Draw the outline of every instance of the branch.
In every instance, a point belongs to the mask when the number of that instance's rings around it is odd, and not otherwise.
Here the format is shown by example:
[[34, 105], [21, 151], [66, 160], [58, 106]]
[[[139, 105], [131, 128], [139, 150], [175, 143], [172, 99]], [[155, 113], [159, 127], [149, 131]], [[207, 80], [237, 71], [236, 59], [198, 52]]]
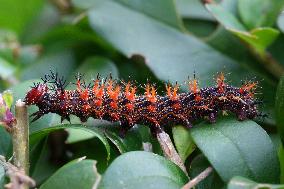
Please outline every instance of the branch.
[[190, 180], [187, 184], [182, 187], [182, 189], [188, 189], [192, 188], [198, 184], [200, 182], [210, 175], [210, 174], [213, 170], [213, 168], [211, 167], [209, 167], [207, 168], [197, 176], [194, 179]]
[[10, 179], [10, 183], [6, 184], [5, 187], [5, 188], [10, 189], [24, 189], [28, 187], [35, 187], [35, 181], [29, 177], [25, 174], [23, 169], [20, 169], [15, 166], [9, 162], [6, 162], [5, 158], [4, 156], [0, 156], [0, 165], [2, 165], [5, 170], [6, 174]]
[[157, 133], [157, 138], [160, 145], [162, 149], [165, 156], [181, 168], [186, 175], [188, 176], [188, 174], [182, 160], [176, 150], [168, 134], [163, 131]]
[[15, 166], [22, 170], [24, 175], [28, 175], [29, 171], [29, 126], [27, 110], [25, 103], [20, 100], [19, 99], [16, 103], [15, 108], [15, 117], [17, 121], [16, 125], [12, 128], [12, 134], [11, 132], [13, 144], [13, 153], [14, 157], [13, 161]]

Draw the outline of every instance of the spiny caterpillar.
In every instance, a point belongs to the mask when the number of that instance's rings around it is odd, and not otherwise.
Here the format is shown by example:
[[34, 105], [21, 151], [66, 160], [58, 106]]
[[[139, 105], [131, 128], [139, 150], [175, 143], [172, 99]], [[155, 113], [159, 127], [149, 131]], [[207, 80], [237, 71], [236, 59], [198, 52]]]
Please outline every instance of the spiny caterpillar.
[[117, 82], [111, 78], [102, 81], [98, 76], [91, 84], [87, 85], [78, 75], [75, 90], [66, 90], [66, 80], [59, 78], [57, 73], [52, 73], [42, 78], [43, 83], [36, 83], [26, 95], [25, 99], [26, 105], [34, 105], [38, 106], [39, 110], [30, 116], [34, 116], [33, 121], [48, 113], [55, 113], [61, 116], [62, 122], [65, 118], [70, 122], [70, 115], [76, 115], [84, 123], [89, 117], [106, 120], [113, 122], [120, 122], [122, 133], [124, 133], [136, 124], [149, 125], [152, 132], [157, 132], [165, 126], [172, 124], [172, 125], [181, 124], [189, 128], [192, 127], [192, 123], [197, 120], [204, 118], [209, 120], [209, 122], [214, 123], [219, 112], [227, 111], [236, 115], [239, 120], [252, 119], [259, 115], [257, 108], [259, 101], [254, 98], [254, 93], [256, 86], [256, 82], [248, 82], [239, 88], [231, 86], [225, 83], [224, 73], [218, 74], [216, 81], [216, 86], [203, 88], [199, 89], [196, 77], [188, 84], [190, 92], [184, 93], [179, 93], [179, 84], [172, 85], [166, 84], [166, 94], [163, 96], [157, 95], [156, 88], [152, 85], [148, 83], [145, 87], [145, 91], [143, 95], [137, 95], [137, 87], [130, 82]]

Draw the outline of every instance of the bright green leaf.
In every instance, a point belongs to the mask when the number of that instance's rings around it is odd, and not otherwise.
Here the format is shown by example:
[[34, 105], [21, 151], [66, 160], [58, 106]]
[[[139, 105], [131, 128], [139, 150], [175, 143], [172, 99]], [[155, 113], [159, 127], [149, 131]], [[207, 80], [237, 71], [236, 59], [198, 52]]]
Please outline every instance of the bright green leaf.
[[280, 137], [282, 141], [282, 144], [284, 144], [284, 77], [283, 75], [280, 79], [277, 90], [275, 103], [276, 119], [276, 123]]
[[279, 31], [275, 29], [271, 28], [256, 28], [250, 31], [247, 31], [245, 27], [239, 21], [234, 15], [223, 8], [219, 5], [215, 4], [207, 4], [206, 6], [207, 8], [216, 18], [224, 27], [238, 37], [246, 42], [250, 45], [257, 51], [261, 53], [271, 44], [272, 44], [277, 37], [279, 33]]
[[7, 90], [9, 91], [4, 91], [2, 95], [3, 99], [5, 102], [6, 106], [10, 109], [13, 103], [13, 96], [11, 92], [12, 91]]
[[140, 151], [132, 151], [124, 154], [115, 159], [106, 171], [102, 180], [101, 184], [99, 188], [102, 189], [112, 189], [114, 188], [119, 189], [123, 188], [127, 189], [142, 188], [152, 189], [157, 188], [165, 188], [169, 189], [180, 188], [187, 182], [187, 178], [181, 169], [179, 168], [173, 163], [163, 157], [159, 156], [152, 153]]
[[194, 151], [195, 147], [195, 145], [190, 135], [190, 133], [188, 129], [182, 126], [174, 126], [172, 130], [174, 142], [177, 150], [182, 160], [185, 161], [190, 154]]
[[239, 0], [238, 3], [239, 13], [241, 18], [243, 22], [247, 27], [249, 29], [253, 29], [258, 27], [267, 26], [273, 26], [273, 25], [276, 21], [276, 20], [284, 5], [284, 0], [274, 0], [276, 1], [270, 0], [248, 0], [250, 1], [244, 0]]
[[259, 125], [254, 122], [249, 120], [241, 122], [236, 120], [233, 118], [227, 118], [220, 120], [218, 120], [216, 124], [201, 123], [191, 130], [191, 134], [194, 141], [197, 146], [208, 159], [214, 168], [225, 182], [229, 181], [233, 176], [237, 175], [246, 177], [262, 182], [275, 183], [279, 181], [279, 164], [276, 150], [271, 140], [267, 134]]
[[92, 160], [82, 160], [78, 159], [80, 160], [75, 160], [65, 165], [61, 168], [46, 181], [40, 188], [41, 189], [52, 189], [56, 188], [65, 189], [79, 189], [77, 188], [84, 189], [88, 189], [92, 188], [95, 183], [95, 182], [99, 182], [100, 176], [97, 172], [96, 169], [96, 161]]
[[266, 48], [273, 43], [278, 36], [279, 35], [279, 31], [272, 28], [257, 28], [249, 32], [243, 32], [229, 29], [229, 30], [243, 40], [248, 43], [253, 47], [255, 48], [255, 50], [261, 53], [263, 53]]
[[265, 184], [263, 184], [257, 183], [249, 179], [243, 177], [237, 176], [231, 179], [228, 185], [228, 189], [283, 189], [284, 187], [284, 185]]
[[1, 28], [11, 29], [12, 30], [19, 34], [21, 34], [24, 30], [27, 25], [36, 14], [41, 8], [43, 1], [39, 0], [27, 0], [23, 1], [19, 0], [8, 0], [10, 1], [4, 0], [0, 0], [0, 22]]
[[284, 152], [283, 145], [281, 144], [278, 151], [278, 155], [280, 164], [280, 169], [281, 173], [280, 174], [280, 183], [283, 184], [284, 184]]

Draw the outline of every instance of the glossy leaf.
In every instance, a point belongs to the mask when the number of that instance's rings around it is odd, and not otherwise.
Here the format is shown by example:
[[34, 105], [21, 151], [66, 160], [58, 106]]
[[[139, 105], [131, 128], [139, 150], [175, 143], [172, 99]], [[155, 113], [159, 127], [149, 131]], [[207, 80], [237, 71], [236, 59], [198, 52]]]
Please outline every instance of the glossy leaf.
[[[138, 55], [143, 57], [145, 62], [157, 77], [162, 80], [174, 82], [178, 80], [181, 84], [190, 75], [192, 75], [194, 70], [197, 72], [200, 79], [200, 84], [204, 86], [208, 82], [212, 81], [212, 75], [226, 67], [226, 72], [232, 72], [246, 75], [249, 74], [239, 67], [237, 63], [226, 57], [221, 54], [192, 36], [180, 32], [162, 23], [158, 20], [153, 19], [136, 11], [111, 1], [105, 1], [98, 4], [90, 10], [88, 15], [91, 26], [97, 33], [112, 44], [112, 45], [129, 58]], [[183, 89], [188, 88], [182, 85]], [[121, 27], [123, 25], [130, 28]]]
[[237, 176], [235, 177], [233, 177], [230, 181], [227, 188], [230, 189], [283, 189], [284, 187], [284, 185], [266, 184], [257, 183], [249, 179], [243, 177]]
[[256, 28], [250, 31], [247, 31], [245, 27], [234, 15], [223, 8], [219, 5], [213, 4], [206, 4], [206, 7], [215, 17], [224, 27], [238, 37], [246, 42], [250, 45], [257, 51], [261, 53], [271, 44], [272, 44], [277, 37], [279, 33], [279, 31], [275, 29], [271, 28]]
[[194, 151], [195, 147], [195, 145], [192, 139], [190, 134], [189, 129], [186, 128], [182, 126], [174, 126], [172, 130], [174, 142], [177, 150], [182, 160], [185, 161], [190, 154]]
[[276, 118], [276, 123], [280, 137], [282, 141], [282, 144], [284, 144], [284, 110], [284, 77], [283, 75], [280, 79], [277, 89], [275, 104]]
[[249, 0], [251, 1], [243, 0], [239, 0], [238, 3], [239, 13], [241, 18], [243, 22], [247, 27], [248, 29], [252, 29], [263, 26], [273, 26], [273, 25], [276, 21], [276, 20], [284, 5], [284, 0], [270, 1], [272, 0]]
[[188, 18], [202, 20], [208, 20], [213, 21], [214, 19], [206, 10], [201, 1], [189, 0], [176, 0], [176, 6], [179, 13], [183, 18]]
[[92, 160], [82, 160], [78, 159], [66, 164], [61, 168], [46, 181], [40, 188], [41, 189], [51, 189], [58, 188], [65, 189], [63, 188], [70, 189], [90, 189], [100, 177], [96, 171], [95, 164], [96, 166], [96, 161]]
[[4, 156], [8, 155], [9, 149], [10, 149], [12, 144], [11, 139], [11, 137], [9, 133], [0, 125], [0, 155]]
[[241, 32], [233, 30], [231, 30], [232, 32], [233, 33], [248, 43], [255, 48], [258, 52], [263, 53], [264, 50], [273, 43], [278, 36], [279, 35], [279, 31], [272, 28], [257, 28], [249, 32]]
[[152, 153], [140, 151], [135, 151], [133, 152], [129, 152], [122, 155], [115, 159], [106, 171], [100, 185], [99, 189], [126, 188], [147, 188], [151, 189], [158, 188], [180, 188], [187, 182], [187, 178], [183, 172], [174, 164], [168, 160], [163, 157], [156, 155]]
[[257, 181], [275, 183], [279, 181], [279, 165], [276, 150], [271, 140], [267, 134], [259, 125], [252, 121], [247, 120], [247, 121], [240, 122], [232, 118], [225, 118], [221, 120], [218, 120], [216, 124], [201, 123], [191, 130], [191, 135], [196, 145], [203, 153], [221, 177], [223, 181], [227, 182], [235, 175], [243, 176]]
[[63, 125], [54, 126], [47, 128], [42, 129], [38, 131], [31, 133], [30, 138], [30, 142], [31, 144], [35, 144], [38, 140], [39, 141], [46, 136], [51, 132], [55, 132], [54, 131], [68, 128], [69, 129], [76, 129], [83, 130], [90, 133], [94, 136], [98, 137], [104, 145], [107, 152], [107, 160], [109, 160], [110, 156], [110, 148], [109, 144], [102, 131], [101, 131], [97, 128], [93, 126], [89, 126], [89, 127], [77, 124], [61, 124]]
[[[151, 1], [131, 0], [132, 1], [126, 0], [116, 0], [116, 2], [126, 7], [128, 7], [142, 13], [154, 18], [158, 19], [167, 24], [178, 29], [182, 29], [182, 22], [179, 16], [176, 11], [175, 5], [175, 1], [169, 0], [159, 0]], [[74, 6], [80, 8], [85, 9], [89, 9], [97, 5], [98, 5], [101, 0], [72, 0]]]
[[108, 129], [105, 130], [105, 134], [108, 139], [116, 146], [120, 153], [124, 153], [130, 151], [141, 150], [142, 148], [142, 140], [137, 130], [133, 129], [129, 130], [124, 137], [119, 136], [119, 131], [111, 131], [109, 127]]

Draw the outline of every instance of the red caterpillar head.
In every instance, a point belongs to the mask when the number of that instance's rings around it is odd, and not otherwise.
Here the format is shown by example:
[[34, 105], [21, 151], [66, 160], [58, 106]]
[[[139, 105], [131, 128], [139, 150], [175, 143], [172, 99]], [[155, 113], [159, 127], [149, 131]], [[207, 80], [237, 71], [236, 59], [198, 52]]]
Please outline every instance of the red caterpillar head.
[[28, 92], [25, 98], [25, 100], [24, 100], [27, 105], [37, 104], [42, 98], [41, 97], [47, 92], [48, 88], [46, 84], [44, 82], [43, 84], [39, 83], [38, 84], [34, 84], [36, 85], [29, 91]]

